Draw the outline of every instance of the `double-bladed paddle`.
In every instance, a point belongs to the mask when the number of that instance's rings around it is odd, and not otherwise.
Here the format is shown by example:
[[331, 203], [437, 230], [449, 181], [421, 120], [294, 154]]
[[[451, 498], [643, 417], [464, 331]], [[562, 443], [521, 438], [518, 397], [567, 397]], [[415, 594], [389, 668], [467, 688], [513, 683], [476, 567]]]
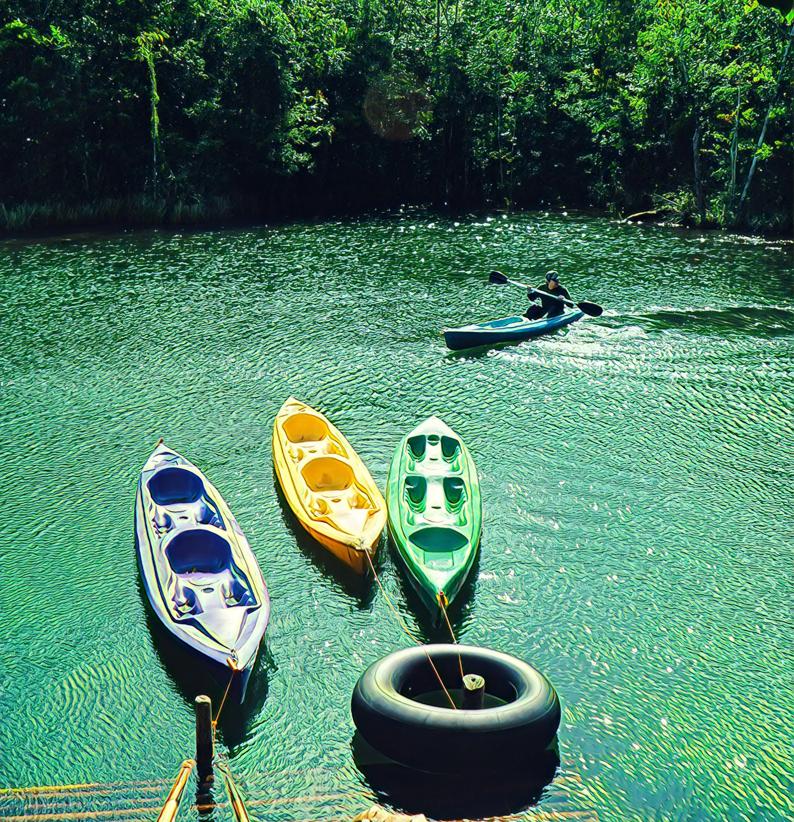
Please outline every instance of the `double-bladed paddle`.
[[603, 308], [596, 304], [586, 301], [576, 303], [561, 296], [557, 296], [528, 286], [517, 281], [508, 278], [499, 271], [491, 271], [489, 278], [489, 282], [493, 284], [510, 284], [532, 292], [536, 294], [547, 296], [559, 301], [570, 307], [577, 307], [585, 314], [596, 317], [603, 313]]

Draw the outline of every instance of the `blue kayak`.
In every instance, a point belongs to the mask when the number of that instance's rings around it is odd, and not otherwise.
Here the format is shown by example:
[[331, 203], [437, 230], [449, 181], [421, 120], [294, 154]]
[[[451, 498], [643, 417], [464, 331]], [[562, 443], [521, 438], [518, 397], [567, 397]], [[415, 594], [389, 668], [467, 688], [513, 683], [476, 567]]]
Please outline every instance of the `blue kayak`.
[[230, 696], [242, 702], [258, 649], [268, 623], [270, 611], [269, 595], [260, 568], [248, 542], [223, 498], [195, 465], [160, 442], [142, 469], [136, 495], [135, 518], [137, 553], [145, 591], [155, 613], [172, 635], [195, 653], [223, 688], [230, 684]]
[[537, 320], [530, 320], [523, 316], [515, 316], [489, 322], [469, 325], [454, 329], [444, 329], [443, 334], [448, 348], [452, 350], [460, 350], [506, 343], [518, 342], [556, 331], [558, 329], [581, 319], [585, 314], [579, 309], [550, 318], [544, 318]]

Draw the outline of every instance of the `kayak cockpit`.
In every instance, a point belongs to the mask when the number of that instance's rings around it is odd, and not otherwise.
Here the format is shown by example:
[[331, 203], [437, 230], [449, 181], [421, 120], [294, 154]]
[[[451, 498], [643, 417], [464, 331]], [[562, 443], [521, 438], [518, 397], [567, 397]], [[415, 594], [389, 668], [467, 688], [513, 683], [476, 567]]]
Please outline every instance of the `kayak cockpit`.
[[303, 488], [303, 499], [306, 509], [313, 519], [331, 521], [340, 531], [352, 535], [360, 534], [365, 528], [367, 520], [378, 512], [377, 507], [356, 480], [354, 468], [341, 446], [333, 436], [327, 421], [313, 413], [302, 411], [286, 418], [281, 426], [289, 445], [289, 454], [292, 458]]
[[202, 479], [197, 473], [181, 466], [167, 465], [155, 471], [146, 483], [150, 502], [150, 513], [156, 533], [161, 536], [175, 528], [187, 527], [197, 525], [211, 525], [223, 528], [221, 515], [208, 496]]
[[524, 316], [515, 316], [471, 325], [470, 328], [495, 328], [493, 329], [507, 328], [511, 326], [519, 326], [533, 322], [537, 322], [530, 320]]
[[168, 563], [169, 577], [169, 603], [172, 617], [178, 621], [190, 620], [201, 615], [201, 625], [218, 640], [233, 648], [247, 610], [259, 604], [249, 582], [233, 561], [231, 545], [223, 532], [212, 526], [175, 529], [163, 542], [163, 552]]
[[[460, 471], [459, 459], [461, 452], [459, 441], [452, 437], [446, 435], [430, 434], [419, 434], [408, 438], [406, 444], [408, 455], [414, 465], [418, 463], [424, 463], [428, 466], [434, 463], [442, 466], [445, 462], [451, 471]], [[448, 470], [445, 465], [442, 470]]]

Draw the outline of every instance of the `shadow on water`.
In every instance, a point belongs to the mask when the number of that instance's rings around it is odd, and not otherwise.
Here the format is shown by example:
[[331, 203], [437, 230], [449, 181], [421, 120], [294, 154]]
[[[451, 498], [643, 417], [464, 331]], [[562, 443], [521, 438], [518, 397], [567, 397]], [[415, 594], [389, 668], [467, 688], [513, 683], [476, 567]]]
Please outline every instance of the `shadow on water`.
[[483, 359], [488, 357], [491, 351], [497, 351], [504, 348], [519, 345], [525, 341], [519, 341], [511, 343], [501, 343], [488, 346], [483, 346], [467, 349], [447, 351], [444, 356], [449, 360], [470, 360]]
[[[393, 542], [390, 537], [386, 542], [386, 546], [391, 553], [402, 598], [416, 619], [422, 641], [430, 643], [440, 642], [445, 643], [451, 641], [449, 629], [440, 611], [432, 613], [414, 586], [409, 573]], [[482, 540], [471, 568], [459, 592], [446, 611], [456, 638], [460, 634], [472, 617], [472, 609], [475, 599], [475, 592], [479, 572], [482, 544]]]
[[461, 776], [430, 773], [413, 769], [399, 764], [377, 752], [357, 731], [350, 742], [356, 766], [377, 796], [378, 801], [404, 813], [415, 814], [422, 813], [435, 819], [477, 819], [515, 814], [539, 802], [544, 790], [552, 783], [560, 763], [556, 737], [550, 747], [508, 771]]
[[[139, 575], [138, 582], [138, 592], [142, 601], [153, 646], [161, 664], [170, 677], [177, 691], [187, 707], [193, 712], [195, 698], [199, 695], [208, 695], [212, 701], [214, 716], [220, 706], [225, 690], [203, 665], [198, 657], [174, 637], [161, 622], [152, 610]], [[232, 749], [240, 745], [248, 738], [247, 732], [251, 719], [261, 711], [267, 696], [269, 674], [275, 670], [275, 663], [266, 645], [267, 635], [260, 646], [249, 681], [244, 702], [240, 704], [231, 699], [226, 700], [218, 724], [219, 738]]]
[[[276, 475], [273, 470], [273, 483], [281, 508], [284, 522], [301, 551], [334, 587], [355, 601], [359, 610], [370, 610], [375, 597], [376, 585], [370, 573], [359, 574], [330, 552], [331, 551], [314, 539], [302, 526], [290, 507]], [[382, 553], [385, 547], [385, 539], [381, 537], [374, 559], [375, 568], [379, 573], [382, 562]]]
[[660, 331], [679, 329], [705, 334], [711, 334], [716, 331], [721, 333], [765, 337], [789, 336], [794, 334], [794, 312], [778, 308], [731, 307], [723, 309], [709, 309], [685, 311], [666, 310], [640, 315], [638, 325], [645, 327], [649, 330]]

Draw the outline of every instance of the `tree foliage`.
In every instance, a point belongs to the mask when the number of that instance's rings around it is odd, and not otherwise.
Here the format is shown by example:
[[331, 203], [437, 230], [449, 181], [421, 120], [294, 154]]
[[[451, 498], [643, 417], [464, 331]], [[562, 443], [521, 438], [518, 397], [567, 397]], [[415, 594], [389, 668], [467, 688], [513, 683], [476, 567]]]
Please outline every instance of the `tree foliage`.
[[[200, 0], [48, 0], [7, 0], [0, 14], [0, 201], [7, 209], [23, 203], [88, 203], [146, 195], [167, 205], [202, 202], [221, 196], [248, 216], [314, 209], [389, 205], [400, 202], [598, 205], [624, 214], [658, 206], [701, 223], [776, 225], [789, 218], [791, 159], [790, 66], [782, 63], [790, 32], [778, 12], [728, 0]], [[758, 1], [792, 17], [791, 4]]]

